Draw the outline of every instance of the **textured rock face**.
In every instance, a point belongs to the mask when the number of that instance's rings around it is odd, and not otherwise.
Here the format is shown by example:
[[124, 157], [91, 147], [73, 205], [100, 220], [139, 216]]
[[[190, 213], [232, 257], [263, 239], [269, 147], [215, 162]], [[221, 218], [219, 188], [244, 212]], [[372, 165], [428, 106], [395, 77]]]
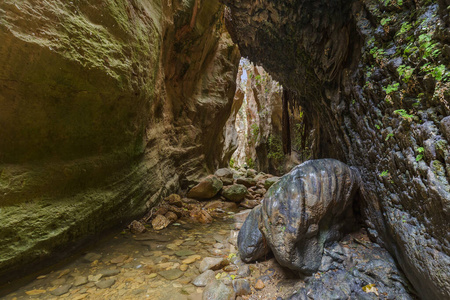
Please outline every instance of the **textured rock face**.
[[297, 272], [309, 275], [317, 271], [321, 263], [324, 245], [340, 238], [345, 231], [351, 229], [353, 217], [352, 208], [353, 199], [359, 185], [359, 176], [357, 171], [353, 170], [343, 163], [332, 159], [321, 159], [308, 161], [296, 167], [288, 174], [284, 176], [268, 190], [261, 207], [254, 209], [244, 223], [238, 238], [238, 245], [242, 257], [248, 261], [258, 259], [267, 252], [267, 246], [271, 249], [280, 264]]
[[421, 297], [428, 299], [450, 298], [450, 254], [448, 226], [450, 198], [450, 159], [445, 117], [450, 115], [448, 69], [450, 55], [448, 49], [449, 32], [448, 1], [355, 1], [261, 1], [257, 2], [224, 0], [230, 10], [229, 27], [232, 37], [239, 44], [242, 55], [263, 66], [276, 80], [296, 93], [296, 102], [304, 109], [315, 132], [314, 157], [333, 157], [359, 168], [362, 176], [363, 216], [369, 232], [376, 241], [384, 246], [394, 255]]
[[215, 170], [221, 161], [212, 158], [213, 153], [220, 155], [224, 140], [222, 129], [229, 115], [234, 92], [239, 53], [223, 26], [223, 6], [215, 1], [76, 1], [7, 1], [0, 2], [0, 176], [0, 277], [13, 274], [9, 271], [47, 258], [53, 250], [106, 229], [123, 220], [142, 214], [149, 206], [182, 183], [198, 178], [205, 169]]

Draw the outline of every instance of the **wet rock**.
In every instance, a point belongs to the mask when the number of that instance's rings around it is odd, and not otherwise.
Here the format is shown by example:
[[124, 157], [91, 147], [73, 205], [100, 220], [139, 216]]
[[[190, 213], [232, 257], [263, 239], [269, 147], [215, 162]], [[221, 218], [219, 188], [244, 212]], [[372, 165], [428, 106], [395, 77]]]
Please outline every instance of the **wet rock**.
[[222, 181], [221, 181], [215, 176], [208, 176], [207, 178], [203, 179], [200, 183], [195, 186], [188, 192], [187, 197], [191, 198], [200, 199], [209, 199], [213, 197], [222, 189], [223, 185]]
[[96, 282], [102, 278], [102, 274], [99, 274], [95, 275], [90, 275], [88, 276], [88, 280], [91, 282]]
[[234, 179], [232, 178], [220, 178], [220, 179], [223, 183], [224, 186], [233, 185], [234, 183]]
[[199, 255], [194, 255], [190, 256], [182, 261], [183, 264], [191, 264], [195, 262], [196, 261], [201, 259], [201, 256]]
[[170, 211], [166, 213], [165, 216], [170, 223], [171, 223], [175, 222], [178, 218], [177, 214], [173, 213], [175, 212]]
[[124, 254], [125, 255], [120, 255], [110, 260], [112, 261], [109, 261], [113, 264], [123, 263], [123, 262], [129, 258], [129, 256]]
[[55, 296], [59, 296], [65, 294], [69, 291], [72, 286], [72, 284], [65, 284], [67, 285], [63, 285], [50, 292], [51, 294]]
[[197, 208], [197, 209], [191, 211], [190, 213], [190, 217], [195, 221], [204, 224], [212, 223], [213, 219], [209, 213], [207, 211], [200, 209]]
[[107, 277], [114, 276], [120, 274], [120, 270], [118, 269], [109, 269], [105, 270], [101, 270], [99, 273], [103, 276], [101, 277]]
[[183, 206], [183, 202], [181, 196], [177, 194], [172, 194], [165, 198], [165, 200], [166, 202], [171, 205], [181, 208]]
[[152, 220], [151, 224], [152, 224], [153, 229], [157, 230], [161, 230], [165, 228], [169, 225], [170, 225], [170, 220], [168, 220], [165, 216], [161, 215], [156, 215], [156, 217]]
[[222, 194], [226, 199], [234, 202], [238, 202], [244, 199], [248, 192], [246, 187], [240, 184], [236, 184], [231, 186], [223, 188]]
[[214, 174], [216, 176], [221, 179], [224, 178], [233, 178], [233, 172], [228, 168], [220, 168], [222, 169], [218, 169]]
[[256, 200], [250, 200], [247, 199], [243, 200], [243, 201], [239, 203], [239, 205], [245, 208], [251, 209], [259, 205], [260, 203], [260, 201]]
[[359, 174], [342, 162], [332, 159], [321, 159], [308, 161], [296, 167], [292, 171], [271, 187], [266, 195], [261, 208], [261, 216], [257, 228], [259, 227], [268, 245], [281, 265], [304, 274], [312, 274], [319, 269], [321, 263], [324, 244], [337, 240], [342, 237], [345, 225], [351, 224], [352, 216], [352, 206], [353, 198], [359, 186]]
[[168, 280], [174, 280], [182, 276], [183, 274], [183, 272], [181, 270], [177, 269], [169, 269], [171, 270], [167, 270], [158, 272], [158, 274]]
[[241, 184], [247, 187], [248, 188], [254, 186], [256, 186], [257, 182], [255, 179], [251, 178], [238, 178], [236, 181], [237, 184]]
[[135, 220], [134, 221], [133, 220], [129, 226], [130, 231], [134, 234], [139, 234], [145, 232], [146, 230], [145, 226], [140, 222]]
[[254, 178], [257, 174], [257, 171], [253, 169], [248, 169], [246, 172], [246, 177], [250, 178]]
[[179, 265], [181, 266], [179, 267], [182, 272], [184, 272], [190, 267], [186, 264], [181, 264], [183, 265]]
[[236, 297], [235, 293], [232, 287], [227, 286], [223, 283], [219, 281], [215, 280], [214, 280], [207, 284], [203, 292], [202, 299], [203, 300], [234, 300]]
[[87, 277], [83, 276], [78, 276], [74, 278], [74, 284], [72, 284], [76, 287], [83, 285], [87, 283], [88, 283], [88, 281]]
[[195, 255], [196, 252], [188, 249], [182, 249], [184, 250], [180, 250], [176, 252], [175, 251], [175, 255], [181, 257], [186, 256], [190, 256]]
[[216, 270], [220, 269], [227, 264], [224, 258], [209, 257], [205, 257], [200, 264], [199, 269], [199, 271], [203, 273], [204, 272], [209, 269], [212, 270]]
[[260, 290], [264, 288], [265, 286], [264, 282], [260, 279], [255, 283], [255, 289]]
[[82, 258], [87, 262], [95, 262], [93, 261], [97, 260], [101, 259], [102, 255], [97, 253], [88, 253]]
[[198, 287], [203, 287], [207, 285], [210, 282], [215, 280], [215, 272], [211, 270], [207, 270], [195, 278], [192, 282], [192, 284]]
[[249, 213], [238, 235], [237, 243], [241, 259], [245, 262], [249, 262], [257, 260], [263, 257], [271, 251], [265, 242], [264, 238], [261, 232], [258, 228], [259, 224], [259, 220], [261, 216], [261, 206], [257, 206]]
[[264, 187], [266, 190], [270, 188], [272, 185], [280, 180], [280, 177], [271, 177], [267, 179], [266, 179], [264, 183]]
[[246, 264], [241, 265], [238, 269], [237, 274], [237, 275], [241, 277], [246, 277], [250, 276], [251, 272], [251, 271], [248, 265]]
[[237, 296], [246, 295], [252, 294], [251, 293], [251, 289], [248, 280], [244, 279], [236, 279], [238, 280], [233, 280], [232, 283], [233, 288]]
[[111, 279], [106, 279], [99, 281], [95, 283], [96, 286], [101, 289], [105, 289], [111, 287], [116, 281], [116, 279], [114, 278], [109, 278]]

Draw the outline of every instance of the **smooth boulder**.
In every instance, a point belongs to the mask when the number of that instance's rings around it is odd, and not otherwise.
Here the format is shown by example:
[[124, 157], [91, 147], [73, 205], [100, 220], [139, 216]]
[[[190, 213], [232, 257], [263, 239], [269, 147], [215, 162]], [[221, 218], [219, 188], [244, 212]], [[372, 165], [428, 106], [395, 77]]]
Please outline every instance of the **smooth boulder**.
[[213, 197], [222, 189], [223, 185], [222, 181], [220, 180], [215, 176], [208, 176], [200, 182], [189, 191], [187, 195], [188, 198], [201, 199], [209, 199]]
[[248, 192], [246, 187], [244, 185], [240, 184], [236, 184], [231, 186], [223, 188], [222, 194], [227, 200], [235, 202], [238, 202], [244, 199]]

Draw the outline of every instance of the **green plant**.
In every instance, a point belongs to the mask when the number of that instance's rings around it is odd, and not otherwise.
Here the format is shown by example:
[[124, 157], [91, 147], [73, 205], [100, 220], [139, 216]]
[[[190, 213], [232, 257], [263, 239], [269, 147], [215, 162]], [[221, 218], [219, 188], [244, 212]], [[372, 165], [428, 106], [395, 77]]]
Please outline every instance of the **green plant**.
[[390, 137], [393, 137], [395, 135], [393, 133], [389, 133], [385, 139], [385, 141], [388, 141]]
[[389, 95], [390, 94], [393, 92], [397, 91], [399, 87], [399, 83], [394, 83], [391, 85], [386, 86], [388, 87], [383, 87], [383, 89], [385, 92], [385, 93]]
[[416, 160], [417, 162], [423, 159], [423, 155], [422, 153], [424, 152], [424, 148], [422, 147], [420, 147], [415, 150], [419, 153], [416, 157]]
[[381, 128], [377, 123], [375, 126], [379, 131]]
[[402, 25], [402, 26], [399, 31], [398, 31], [396, 35], [401, 35], [407, 33], [412, 27], [412, 25], [408, 22], [404, 22]]
[[253, 169], [255, 166], [255, 164], [252, 158], [247, 158], [246, 161], [248, 167]]
[[233, 158], [231, 158], [229, 164], [230, 168], [234, 168], [235, 164], [235, 162]]
[[382, 19], [381, 18], [380, 24], [383, 26], [387, 25], [390, 21], [391, 21], [393, 20], [389, 17], [387, 17]]
[[389, 174], [388, 170], [387, 170], [383, 171], [383, 172], [379, 174], [379, 177], [385, 177], [389, 175]]
[[267, 157], [270, 158], [277, 160], [281, 160], [285, 158], [284, 157], [282, 142], [281, 139], [275, 137], [271, 135], [268, 138], [269, 151]]
[[406, 83], [408, 82], [414, 71], [414, 68], [408, 66], [402, 65], [400, 65], [397, 69], [398, 73], [400, 77], [404, 77], [401, 79]]
[[400, 110], [396, 110], [393, 112], [397, 114], [401, 117], [405, 119], [408, 119], [409, 120], [415, 116], [413, 115], [411, 115], [407, 113], [405, 109], [398, 109]]
[[[256, 143], [257, 140], [259, 135], [260, 130], [259, 126], [255, 123], [254, 122], [251, 126], [251, 136], [252, 134], [251, 141], [254, 143]], [[250, 144], [250, 141], [249, 142]]]

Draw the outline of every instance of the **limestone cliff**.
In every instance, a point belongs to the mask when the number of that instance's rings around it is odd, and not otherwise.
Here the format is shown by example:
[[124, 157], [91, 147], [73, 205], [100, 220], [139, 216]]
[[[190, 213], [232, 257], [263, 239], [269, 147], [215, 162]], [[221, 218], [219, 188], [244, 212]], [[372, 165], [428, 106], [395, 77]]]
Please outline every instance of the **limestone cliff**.
[[239, 44], [242, 55], [263, 66], [277, 80], [295, 93], [296, 104], [304, 109], [309, 121], [309, 126], [315, 130], [315, 156], [337, 158], [359, 168], [362, 175], [362, 212], [365, 223], [373, 239], [387, 248], [393, 254], [421, 297], [428, 299], [450, 299], [450, 251], [448, 225], [450, 211], [449, 100], [450, 27], [448, 1], [383, 1], [368, 0], [354, 1], [297, 1], [289, 0], [275, 1], [223, 0], [229, 7], [229, 30], [234, 40]]
[[50, 257], [56, 251], [141, 214], [162, 196], [219, 165], [220, 161], [214, 160], [212, 153], [220, 153], [224, 142], [222, 129], [230, 113], [234, 92], [239, 53], [223, 26], [223, 6], [216, 1], [99, 0], [49, 1], [34, 0], [20, 1], [0, 1], [0, 278], [6, 278], [25, 265], [29, 266]]

